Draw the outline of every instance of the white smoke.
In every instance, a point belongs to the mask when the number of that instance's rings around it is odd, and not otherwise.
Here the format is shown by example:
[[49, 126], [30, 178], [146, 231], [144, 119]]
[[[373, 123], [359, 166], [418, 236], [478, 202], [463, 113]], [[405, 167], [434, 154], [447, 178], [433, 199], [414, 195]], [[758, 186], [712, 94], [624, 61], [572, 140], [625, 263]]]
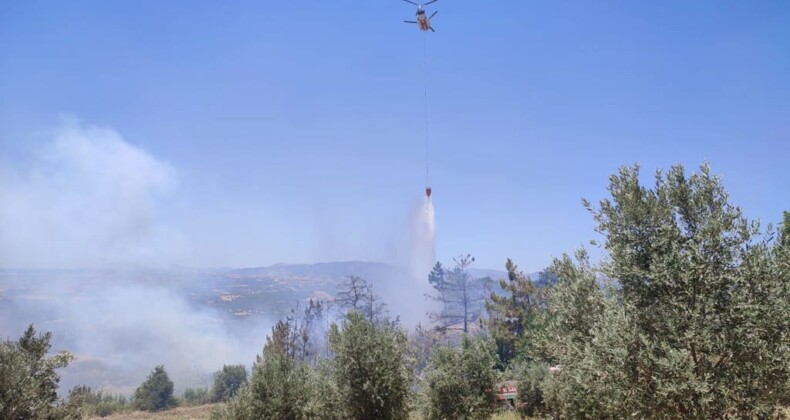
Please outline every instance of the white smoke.
[[0, 267], [63, 268], [160, 261], [177, 249], [178, 236], [155, 223], [156, 199], [173, 189], [177, 181], [172, 166], [158, 160], [143, 150], [128, 143], [116, 132], [109, 128], [86, 126], [74, 120], [66, 120], [49, 133], [50, 140], [26, 163], [4, 164], [0, 181]]
[[[47, 133], [44, 145], [29, 156], [11, 163], [4, 159], [0, 176], [0, 268], [106, 268], [98, 274], [75, 278], [69, 277], [81, 271], [45, 270], [30, 278], [32, 283], [23, 285], [25, 295], [0, 301], [0, 338], [15, 337], [31, 322], [41, 331], [53, 331], [58, 348], [65, 348], [77, 354], [77, 360], [63, 372], [61, 392], [67, 392], [70, 386], [82, 383], [128, 393], [141, 383], [154, 366], [163, 363], [180, 390], [186, 386], [203, 385], [211, 373], [226, 363], [250, 363], [260, 349], [271, 322], [261, 319], [255, 323], [233, 320], [223, 313], [187, 299], [186, 288], [171, 279], [175, 274], [164, 271], [146, 275], [147, 268], [168, 265], [183, 259], [185, 240], [157, 214], [157, 208], [173, 191], [177, 183], [175, 170], [168, 164], [126, 141], [114, 129], [84, 125], [71, 118]], [[0, 294], [7, 286], [6, 279], [0, 276]]]

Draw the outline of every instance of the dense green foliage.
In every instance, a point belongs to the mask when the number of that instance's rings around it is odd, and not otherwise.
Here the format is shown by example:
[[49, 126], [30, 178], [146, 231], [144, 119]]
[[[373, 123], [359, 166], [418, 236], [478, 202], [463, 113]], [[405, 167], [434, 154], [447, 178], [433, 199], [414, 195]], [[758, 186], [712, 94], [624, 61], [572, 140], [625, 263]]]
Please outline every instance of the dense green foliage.
[[57, 391], [59, 379], [56, 369], [66, 367], [73, 357], [70, 353], [62, 351], [48, 358], [48, 353], [51, 347], [51, 333], [37, 334], [34, 328], [31, 324], [17, 342], [7, 339], [0, 343], [0, 418], [9, 420], [34, 418], [46, 419], [74, 418], [79, 416], [78, 406], [67, 402], [58, 404]]
[[337, 394], [334, 384], [328, 379], [329, 371], [322, 365], [313, 368], [305, 361], [298, 357], [300, 353], [294, 337], [298, 336], [292, 324], [287, 322], [280, 322], [272, 329], [272, 335], [268, 337], [262, 353], [257, 358], [249, 383], [241, 386], [235, 396], [229, 400], [228, 404], [213, 413], [213, 418], [230, 419], [259, 419], [266, 418], [290, 420], [321, 418], [331, 419], [338, 417]]
[[156, 367], [143, 383], [135, 390], [133, 401], [135, 408], [144, 411], [159, 411], [168, 409], [176, 406], [176, 401], [173, 394], [174, 385], [162, 365]]
[[653, 190], [640, 185], [638, 167], [624, 168], [610, 180], [612, 199], [603, 200], [597, 210], [590, 205], [610, 259], [602, 268], [607, 277], [617, 279], [622, 288], [603, 293], [594, 285], [595, 275], [583, 257], [577, 266], [566, 258], [554, 264], [559, 280], [548, 301], [552, 319], [545, 342], [552, 357], [562, 365], [562, 371], [546, 385], [548, 400], [561, 412], [572, 417], [710, 418], [768, 416], [790, 403], [790, 283], [786, 249], [759, 231], [759, 225], [744, 218], [738, 208], [730, 204], [718, 178], [710, 175], [707, 167], [688, 178], [678, 165], [664, 175], [658, 172]]
[[[651, 187], [641, 184], [638, 167], [623, 168], [609, 180], [610, 197], [595, 207], [585, 202], [603, 236], [604, 262], [594, 266], [585, 250], [556, 258], [534, 284], [509, 258], [505, 265], [508, 275], [496, 293], [488, 293], [487, 282], [470, 276], [471, 255], [459, 258], [451, 271], [437, 263], [427, 278], [441, 307], [431, 327], [418, 326], [410, 335], [387, 317], [387, 310], [367, 281], [353, 276], [340, 286], [336, 304], [310, 300], [273, 327], [248, 379], [244, 365], [225, 366], [215, 374], [213, 388], [186, 389], [182, 397], [188, 404], [228, 401], [213, 412], [215, 419], [407, 419], [416, 405], [426, 419], [488, 419], [497, 407], [497, 382], [513, 379], [517, 384], [517, 408], [523, 415], [571, 418], [769, 418], [781, 416], [790, 404], [790, 213], [786, 212], [777, 232], [746, 219], [730, 201], [718, 178], [711, 175], [707, 166], [689, 177], [678, 165], [665, 173], [658, 172]], [[65, 351], [49, 357], [51, 334], [37, 335], [32, 325], [19, 340], [0, 343], [0, 418], [75, 418], [83, 414], [101, 416], [129, 409], [125, 398], [82, 386], [72, 389], [67, 403], [57, 403], [58, 368], [66, 366], [72, 357]], [[154, 411], [174, 407], [173, 384], [160, 365], [134, 393], [133, 403], [138, 409]], [[472, 325], [484, 329], [478, 334], [468, 334]], [[484, 298], [488, 317], [482, 314]]]
[[95, 391], [85, 385], [73, 387], [69, 392], [69, 402], [81, 407], [82, 414], [87, 417], [104, 417], [118, 413], [131, 411], [132, 407], [126, 397], [120, 394], [116, 395], [102, 390]]
[[366, 319], [363, 315], [357, 312], [351, 312], [345, 318], [341, 328], [334, 324], [329, 334], [330, 348], [335, 354], [333, 361], [334, 375], [340, 397], [341, 407], [349, 419], [408, 419], [408, 400], [411, 375], [406, 358], [406, 335], [402, 330], [388, 323], [375, 323]]
[[214, 380], [211, 393], [213, 402], [222, 402], [226, 401], [236, 394], [238, 390], [243, 384], [247, 382], [247, 372], [244, 365], [223, 365], [222, 369], [214, 373]]
[[208, 404], [214, 402], [213, 395], [208, 388], [203, 387], [193, 388], [189, 387], [184, 390], [182, 397], [182, 401], [179, 402], [179, 405], [183, 404], [191, 406], [198, 405]]
[[496, 401], [495, 384], [497, 375], [496, 368], [497, 360], [495, 352], [495, 343], [489, 338], [474, 338], [463, 335], [460, 348], [444, 345], [437, 346], [431, 353], [428, 365], [424, 373], [423, 388], [425, 401], [423, 405], [424, 416], [428, 419], [487, 419], [492, 415]]
[[523, 357], [535, 357], [535, 352], [531, 347], [534, 343], [541, 319], [541, 314], [544, 304], [543, 291], [534, 286], [530, 279], [519, 270], [512, 260], [508, 259], [505, 265], [509, 278], [499, 280], [500, 287], [506, 293], [502, 296], [492, 291], [485, 305], [488, 313], [488, 326], [497, 344], [497, 352], [502, 364], [508, 364], [518, 353]]
[[507, 370], [503, 375], [504, 379], [516, 381], [517, 395], [517, 409], [522, 415], [533, 416], [544, 415], [548, 413], [544, 398], [543, 389], [549, 376], [549, 369], [548, 365], [542, 363], [520, 359], [514, 361], [509, 365]]

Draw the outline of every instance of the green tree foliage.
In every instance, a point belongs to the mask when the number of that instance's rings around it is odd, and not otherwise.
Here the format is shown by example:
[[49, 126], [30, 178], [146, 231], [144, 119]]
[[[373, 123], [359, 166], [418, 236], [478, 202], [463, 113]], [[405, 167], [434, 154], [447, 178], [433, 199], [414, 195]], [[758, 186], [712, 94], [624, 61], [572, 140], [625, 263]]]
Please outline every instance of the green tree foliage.
[[567, 255], [553, 261], [550, 271], [556, 274], [559, 280], [548, 292], [547, 314], [545, 328], [541, 342], [541, 352], [549, 356], [547, 361], [552, 362], [578, 358], [577, 350], [583, 352], [583, 348], [593, 339], [592, 330], [595, 325], [600, 322], [604, 309], [604, 295], [596, 281], [596, 273], [591, 266], [587, 252], [579, 251], [576, 255], [577, 264]]
[[497, 359], [493, 340], [479, 337], [475, 338], [463, 335], [460, 348], [449, 346], [438, 346], [432, 352], [423, 378], [424, 416], [429, 420], [452, 419], [489, 419], [496, 403], [495, 381], [497, 376], [496, 369]]
[[516, 387], [518, 399], [516, 407], [521, 414], [531, 417], [548, 414], [546, 405], [544, 400], [543, 389], [544, 383], [547, 379], [549, 374], [548, 365], [529, 360], [519, 359], [513, 361], [505, 372], [503, 378], [517, 381]]
[[6, 340], [0, 343], [0, 418], [9, 420], [38, 418], [44, 419], [74, 418], [79, 416], [78, 407], [74, 404], [57, 404], [57, 391], [59, 379], [56, 369], [66, 367], [73, 358], [70, 353], [63, 351], [47, 358], [51, 345], [52, 333], [38, 334], [31, 324], [18, 341]]
[[292, 331], [293, 325], [286, 322], [280, 322], [273, 327], [272, 334], [268, 337], [262, 353], [257, 358], [249, 383], [241, 386], [237, 392], [236, 396], [231, 398], [225, 406], [216, 410], [213, 414], [213, 418], [246, 420], [269, 419], [295, 420], [321, 418], [330, 419], [337, 418], [337, 392], [335, 386], [328, 378], [331, 372], [320, 363], [315, 369], [298, 357], [298, 353], [295, 349], [293, 339], [297, 335]]
[[437, 261], [429, 274], [428, 279], [429, 283], [432, 287], [438, 291], [443, 290], [444, 286], [444, 277], [445, 271], [441, 263]]
[[243, 384], [247, 382], [247, 372], [244, 365], [223, 365], [222, 369], [214, 373], [214, 382], [211, 392], [213, 401], [218, 402], [224, 402], [231, 398]]
[[335, 354], [333, 361], [334, 377], [339, 393], [341, 406], [348, 418], [361, 420], [370, 419], [408, 419], [408, 400], [411, 377], [407, 359], [406, 335], [402, 330], [389, 323], [374, 323], [358, 312], [350, 312], [343, 321], [342, 328], [334, 324], [329, 334], [330, 347]]
[[436, 290], [436, 294], [427, 296], [440, 303], [441, 307], [438, 313], [429, 314], [432, 320], [438, 323], [441, 328], [460, 328], [466, 334], [469, 330], [469, 326], [480, 319], [486, 297], [486, 291], [491, 282], [489, 278], [479, 279], [472, 276], [468, 270], [474, 260], [471, 254], [454, 259], [455, 267], [449, 271], [442, 269], [441, 265], [437, 264], [429, 275], [429, 281]]
[[176, 402], [173, 393], [174, 385], [163, 366], [159, 364], [152, 372], [143, 383], [134, 391], [134, 406], [139, 410], [151, 412], [165, 410], [176, 406]]
[[506, 293], [502, 296], [493, 291], [485, 303], [485, 307], [489, 315], [488, 326], [497, 344], [497, 351], [501, 363], [506, 365], [519, 353], [524, 357], [530, 358], [534, 356], [533, 351], [530, 347], [535, 340], [536, 332], [540, 327], [541, 314], [544, 305], [543, 292], [534, 285], [528, 276], [524, 275], [509, 258], [505, 265], [509, 278], [499, 280], [500, 287]]
[[561, 372], [546, 382], [545, 392], [551, 404], [570, 417], [707, 418], [737, 417], [748, 418], [775, 415], [782, 406], [790, 404], [790, 283], [786, 250], [730, 203], [718, 177], [712, 176], [707, 165], [698, 173], [687, 177], [681, 165], [656, 175], [653, 189], [640, 184], [638, 167], [624, 168], [610, 179], [611, 199], [602, 200], [597, 210], [585, 203], [593, 214], [610, 259], [604, 267], [605, 274], [618, 281], [622, 288], [604, 293], [592, 286], [595, 278], [583, 257], [577, 266], [566, 258], [554, 265], [560, 281], [550, 296], [549, 310], [553, 317], [545, 341], [550, 353], [562, 367]]
[[[184, 390], [182, 397], [183, 401], [185, 404], [193, 406], [198, 405], [208, 404], [215, 401], [213, 397], [213, 393], [209, 389], [204, 387], [200, 387], [194, 388], [189, 387]], [[218, 401], [224, 401], [223, 399]]]
[[434, 328], [428, 328], [424, 327], [419, 323], [409, 335], [409, 341], [410, 357], [412, 365], [412, 369], [415, 375], [419, 376], [427, 365], [431, 353], [434, 348], [441, 344], [449, 344], [451, 337]]
[[76, 406], [80, 406], [82, 414], [87, 417], [105, 417], [117, 413], [130, 411], [133, 409], [125, 396], [121, 394], [116, 395], [102, 390], [95, 391], [85, 385], [80, 385], [72, 388], [69, 392], [68, 401]]

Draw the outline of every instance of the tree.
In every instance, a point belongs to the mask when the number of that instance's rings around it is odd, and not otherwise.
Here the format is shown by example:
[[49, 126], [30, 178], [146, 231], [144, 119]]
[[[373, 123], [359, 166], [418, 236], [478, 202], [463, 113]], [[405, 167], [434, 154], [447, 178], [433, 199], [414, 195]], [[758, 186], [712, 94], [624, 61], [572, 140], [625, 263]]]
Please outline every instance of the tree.
[[200, 405], [207, 404], [212, 402], [227, 401], [222, 399], [215, 399], [212, 391], [205, 387], [201, 387], [193, 388], [189, 387], [184, 390], [183, 395], [183, 399], [187, 405]]
[[541, 352], [550, 355], [548, 362], [565, 363], [566, 360], [578, 358], [576, 351], [583, 352], [584, 347], [594, 338], [592, 332], [596, 324], [600, 322], [604, 312], [604, 295], [596, 280], [596, 272], [591, 266], [588, 255], [583, 249], [576, 252], [576, 261], [566, 254], [554, 260], [549, 270], [557, 275], [559, 280], [548, 292], [545, 329], [542, 333]]
[[544, 355], [544, 364], [557, 365], [561, 370], [558, 378], [551, 375], [543, 377], [543, 382], [536, 385], [520, 383], [527, 378], [518, 370], [519, 392], [523, 392], [523, 386], [529, 386], [533, 394], [540, 393], [541, 398], [546, 400], [547, 404], [571, 418], [611, 418], [622, 417], [621, 408], [632, 401], [619, 390], [624, 380], [617, 374], [623, 369], [617, 364], [630, 362], [627, 346], [628, 339], [622, 339], [622, 343], [609, 338], [614, 334], [596, 335], [596, 328], [601, 327], [621, 332], [622, 323], [616, 323], [620, 318], [605, 318], [607, 303], [606, 296], [596, 282], [596, 271], [592, 268], [587, 253], [581, 250], [576, 253], [576, 261], [566, 254], [554, 260], [549, 270], [558, 277], [558, 282], [547, 292], [546, 322], [541, 332], [540, 353]]
[[409, 345], [412, 365], [414, 373], [419, 377], [427, 365], [431, 353], [436, 346], [443, 344], [449, 344], [449, 336], [434, 328], [428, 328], [424, 327], [419, 323], [409, 335]]
[[405, 333], [400, 329], [387, 322], [377, 323], [368, 320], [360, 312], [348, 312], [341, 327], [333, 325], [329, 334], [330, 347], [334, 352], [333, 369], [342, 408], [348, 418], [362, 420], [371, 419], [405, 419], [409, 418], [408, 401], [411, 376], [406, 357], [407, 350]]
[[313, 369], [308, 363], [301, 359], [295, 349], [293, 338], [298, 336], [292, 332], [293, 324], [281, 321], [273, 327], [272, 334], [268, 336], [262, 354], [257, 356], [249, 383], [242, 385], [226, 405], [216, 410], [213, 414], [214, 418], [241, 420], [270, 419], [297, 420], [319, 418], [334, 419], [339, 410], [336, 404], [337, 394], [335, 386], [328, 378], [329, 372], [325, 369]]
[[214, 381], [212, 389], [212, 400], [216, 402], [224, 402], [231, 398], [238, 390], [241, 386], [247, 382], [247, 372], [244, 365], [223, 365], [222, 369], [214, 373]]
[[134, 405], [138, 410], [151, 412], [165, 410], [173, 407], [177, 404], [173, 394], [174, 385], [163, 366], [159, 364], [152, 372], [143, 383], [134, 391]]
[[425, 400], [424, 415], [428, 420], [453, 419], [489, 419], [492, 413], [496, 402], [495, 382], [496, 378], [496, 364], [495, 345], [492, 340], [480, 337], [474, 338], [463, 335], [460, 348], [441, 345], [432, 351], [424, 376], [423, 395]]
[[511, 363], [503, 375], [503, 379], [516, 380], [517, 400], [515, 408], [522, 414], [529, 417], [533, 417], [548, 414], [544, 398], [543, 386], [549, 374], [549, 366], [543, 363], [521, 359], [516, 359]]
[[442, 290], [444, 287], [444, 269], [441, 262], [436, 262], [434, 266], [429, 274], [428, 279], [430, 285], [437, 290]]
[[428, 295], [428, 297], [438, 302], [442, 305], [440, 312], [430, 314], [431, 319], [443, 328], [448, 328], [459, 324], [465, 334], [469, 331], [469, 325], [479, 319], [483, 308], [487, 286], [492, 281], [488, 279], [475, 279], [467, 270], [475, 260], [470, 254], [454, 259], [455, 267], [450, 272], [443, 270], [438, 263], [430, 274], [429, 280], [437, 291], [436, 295]]
[[127, 399], [123, 394], [114, 394], [100, 390], [95, 391], [85, 385], [79, 385], [74, 387], [69, 391], [68, 398], [69, 403], [77, 407], [81, 407], [81, 414], [85, 417], [103, 417], [123, 411], [131, 411], [132, 408]]
[[523, 357], [530, 358], [534, 356], [533, 352], [529, 347], [535, 339], [535, 335], [540, 323], [540, 315], [544, 305], [543, 292], [534, 285], [528, 276], [524, 275], [512, 261], [508, 258], [505, 265], [508, 275], [507, 280], [500, 278], [499, 285], [506, 294], [502, 296], [492, 291], [484, 306], [489, 314], [488, 325], [497, 344], [497, 352], [502, 363], [506, 366], [519, 352]]
[[[745, 219], [739, 208], [731, 204], [719, 178], [711, 175], [707, 165], [703, 165], [700, 172], [687, 177], [682, 166], [673, 166], [667, 173], [657, 172], [653, 189], [641, 185], [638, 166], [624, 168], [610, 179], [611, 199], [602, 200], [597, 209], [584, 202], [593, 215], [610, 259], [602, 267], [606, 275], [618, 281], [621, 289], [610, 288], [603, 296], [591, 288], [589, 272], [583, 265], [564, 264], [565, 272], [559, 271], [560, 285], [567, 284], [564, 294], [550, 296], [549, 310], [558, 318], [548, 330], [555, 335], [550, 352], [562, 366], [561, 372], [546, 383], [545, 393], [567, 416], [677, 418], [770, 417], [790, 402], [790, 282], [786, 249], [770, 236], [761, 232], [759, 224]], [[574, 297], [591, 308], [584, 311], [561, 302]]]
[[7, 339], [0, 344], [0, 418], [12, 420], [17, 419], [40, 418], [46, 419], [73, 418], [77, 416], [78, 408], [76, 404], [57, 404], [57, 389], [60, 378], [55, 369], [65, 368], [74, 357], [64, 350], [48, 358], [47, 356], [51, 346], [52, 333], [37, 334], [32, 323], [17, 341]]
[[387, 314], [386, 306], [374, 292], [373, 286], [364, 279], [356, 276], [350, 276], [340, 285], [335, 302], [348, 312], [354, 311], [362, 313], [369, 321], [381, 321]]

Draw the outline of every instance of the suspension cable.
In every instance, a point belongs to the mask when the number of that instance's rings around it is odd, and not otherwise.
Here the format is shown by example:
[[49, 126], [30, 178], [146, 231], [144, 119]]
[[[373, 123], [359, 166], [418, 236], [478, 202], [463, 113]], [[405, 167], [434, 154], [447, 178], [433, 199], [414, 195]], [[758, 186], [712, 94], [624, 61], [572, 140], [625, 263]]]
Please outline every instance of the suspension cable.
[[427, 57], [427, 32], [423, 30], [423, 53], [424, 75], [424, 100], [425, 114], [424, 129], [425, 141], [426, 163], [426, 186], [430, 186], [429, 159], [429, 124], [428, 101], [428, 80]]

